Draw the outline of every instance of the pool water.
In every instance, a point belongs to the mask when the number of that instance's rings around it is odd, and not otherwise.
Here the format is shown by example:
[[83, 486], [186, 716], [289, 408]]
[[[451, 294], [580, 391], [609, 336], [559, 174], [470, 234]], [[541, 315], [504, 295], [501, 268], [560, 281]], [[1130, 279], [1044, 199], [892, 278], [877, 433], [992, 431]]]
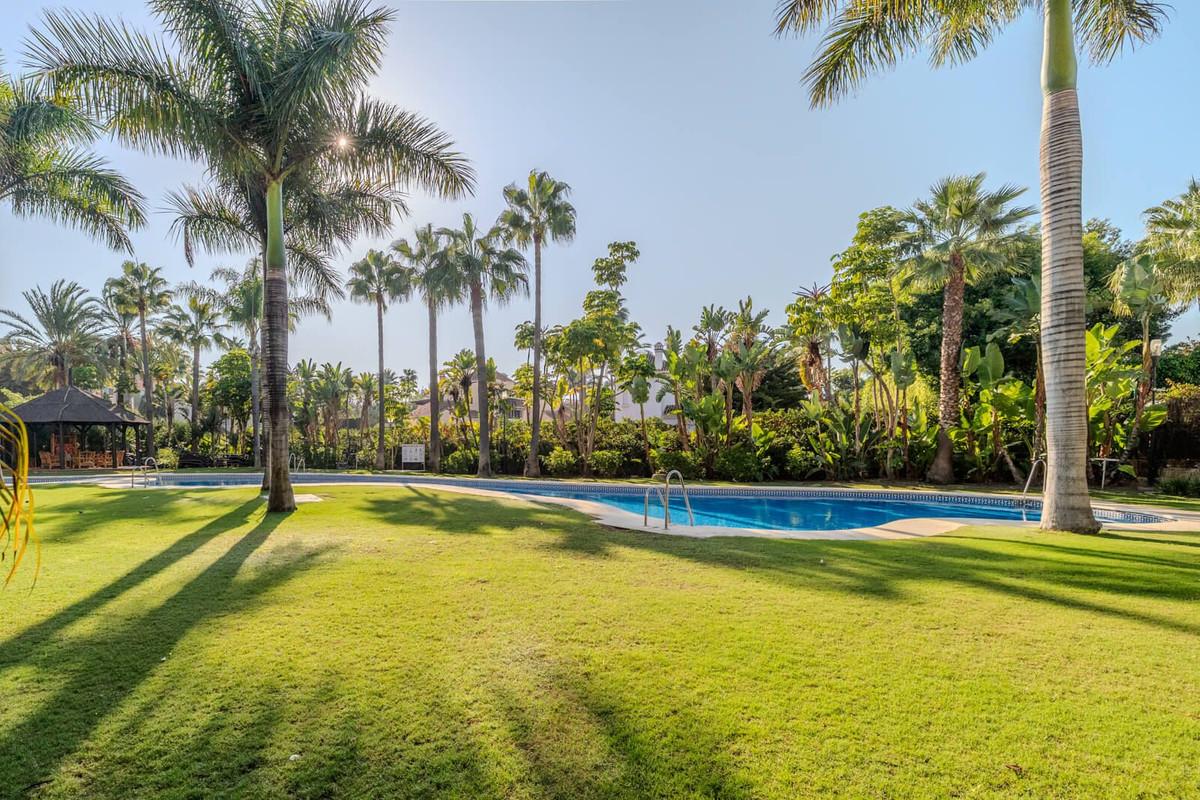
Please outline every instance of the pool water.
[[[1040, 500], [1031, 499], [1024, 510], [1018, 497], [994, 495], [955, 495], [890, 491], [783, 489], [756, 490], [698, 486], [691, 487], [690, 498], [696, 525], [723, 527], [800, 531], [828, 531], [875, 527], [902, 519], [927, 518], [1037, 522], [1040, 518]], [[645, 486], [551, 482], [529, 482], [499, 479], [469, 479], [420, 475], [379, 475], [307, 472], [292, 474], [293, 484], [347, 483], [450, 484], [533, 497], [540, 496], [590, 501], [635, 514], [640, 521], [644, 508]], [[184, 487], [215, 487], [259, 485], [262, 477], [256, 473], [230, 473], [212, 476], [168, 473], [160, 476], [160, 485]], [[1141, 512], [1095, 509], [1096, 518], [1103, 522], [1146, 523], [1163, 522], [1163, 517]], [[687, 525], [687, 510], [676, 486], [671, 493], [671, 521], [676, 525]], [[650, 517], [661, 525], [664, 511], [656, 495], [651, 494]]]
[[[782, 530], [841, 530], [879, 526], [899, 519], [916, 518], [945, 518], [1037, 521], [1041, 516], [1038, 508], [1029, 508], [1024, 517], [1019, 507], [884, 499], [792, 497], [710, 496], [691, 494], [690, 499], [696, 525]], [[518, 494], [534, 494], [597, 502], [640, 515], [645, 509], [644, 496], [621, 493], [610, 494], [572, 491], [557, 491], [540, 489], [535, 492], [514, 490]], [[687, 509], [681, 495], [673, 493], [670, 500], [672, 522], [677, 525], [688, 523]], [[660, 520], [664, 517], [661, 501], [652, 494], [649, 512], [651, 518]]]

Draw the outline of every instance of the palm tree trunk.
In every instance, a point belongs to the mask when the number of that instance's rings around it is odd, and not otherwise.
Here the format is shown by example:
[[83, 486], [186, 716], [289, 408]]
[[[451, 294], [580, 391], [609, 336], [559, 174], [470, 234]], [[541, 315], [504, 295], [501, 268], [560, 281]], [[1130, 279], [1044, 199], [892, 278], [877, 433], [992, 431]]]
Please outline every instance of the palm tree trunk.
[[1086, 290], [1083, 268], [1082, 227], [1082, 138], [1078, 104], [1071, 0], [1047, 0], [1045, 7], [1045, 45], [1043, 67], [1044, 102], [1041, 141], [1042, 262], [1041, 342], [1044, 359], [1052, 368], [1045, 373], [1048, 463], [1041, 522], [1042, 529], [1090, 533], [1100, 529], [1092, 513], [1087, 485], [1087, 419], [1085, 347], [1085, 312]]
[[196, 446], [199, 436], [199, 390], [200, 368], [200, 348], [197, 343], [193, 348], [192, 379], [191, 416], [192, 440], [192, 447]]
[[478, 456], [477, 477], [491, 477], [490, 454], [490, 429], [488, 417], [487, 362], [485, 351], [483, 323], [483, 304], [482, 286], [476, 281], [471, 284], [471, 308], [474, 331], [476, 362], [476, 391], [479, 421]]
[[542, 297], [541, 242], [540, 237], [534, 236], [534, 305], [533, 376], [531, 429], [531, 441], [524, 472], [526, 477], [540, 477], [540, 465], [539, 456], [541, 415], [541, 372], [542, 328], [541, 295]]
[[149, 426], [147, 441], [147, 455], [153, 457], [156, 451], [154, 430], [153, 381], [153, 375], [150, 368], [149, 345], [145, 309], [139, 309], [142, 369], [144, 396]]
[[932, 483], [949, 483], [954, 480], [953, 447], [949, 432], [958, 424], [960, 415], [959, 384], [965, 292], [965, 266], [961, 254], [956, 252], [950, 255], [950, 269], [943, 295], [943, 332], [941, 346], [939, 408], [939, 427], [937, 437], [937, 451], [927, 476]]
[[268, 512], [293, 512], [296, 507], [290, 479], [288, 457], [290, 415], [286, 392], [288, 369], [288, 293], [283, 232], [283, 213], [282, 182], [274, 179], [267, 187], [267, 216], [266, 279], [264, 285], [264, 328], [266, 343], [266, 363], [270, 464]]
[[[125, 405], [125, 400], [124, 383], [127, 372], [127, 346], [125, 341], [121, 341], [118, 348], [119, 356], [119, 366], [120, 376], [116, 383], [116, 394], [117, 406], [123, 409]], [[120, 334], [124, 337], [124, 333]]]
[[379, 424], [377, 448], [375, 463], [376, 469], [381, 470], [385, 467], [385, 401], [384, 368], [383, 300], [381, 295], [377, 300], [378, 358]]
[[440, 472], [441, 445], [440, 428], [440, 395], [438, 382], [437, 333], [437, 311], [435, 301], [431, 298], [427, 300], [428, 320], [428, 327], [430, 398], [430, 436], [429, 469], [433, 472]]
[[251, 395], [252, 407], [251, 411], [253, 430], [253, 463], [256, 468], [261, 467], [261, 457], [260, 422], [261, 406], [259, 364], [259, 351], [256, 332], [252, 331], [250, 338], [251, 376]]

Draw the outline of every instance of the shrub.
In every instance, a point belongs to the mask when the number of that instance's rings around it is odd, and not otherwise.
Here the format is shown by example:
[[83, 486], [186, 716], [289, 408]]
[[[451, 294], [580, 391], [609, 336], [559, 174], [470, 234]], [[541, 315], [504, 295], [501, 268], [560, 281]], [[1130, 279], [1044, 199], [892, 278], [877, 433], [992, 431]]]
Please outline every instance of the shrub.
[[651, 452], [653, 466], [656, 472], [669, 472], [676, 469], [687, 479], [698, 479], [702, 474], [703, 465], [699, 456], [694, 453], [667, 449], [656, 449]]
[[469, 449], [455, 450], [441, 460], [441, 467], [444, 472], [452, 474], [470, 474], [476, 472], [478, 464], [478, 455], [476, 451]]
[[746, 443], [740, 443], [722, 448], [717, 454], [714, 466], [715, 473], [718, 478], [738, 482], [758, 482], [763, 480], [764, 474], [764, 466], [763, 461], [752, 446]]
[[596, 450], [591, 455], [589, 462], [592, 472], [601, 477], [616, 477], [620, 472], [625, 464], [626, 458], [623, 453], [615, 450]]
[[551, 475], [561, 477], [576, 474], [578, 466], [578, 458], [574, 453], [561, 447], [556, 447], [551, 453], [544, 458], [545, 467]]
[[786, 455], [786, 475], [793, 480], [807, 480], [822, 469], [821, 461], [810, 448], [797, 444], [789, 449]]
[[1160, 491], [1164, 494], [1187, 497], [1195, 497], [1200, 496], [1200, 476], [1179, 475], [1175, 476], [1162, 478], [1158, 483]]
[[160, 447], [155, 450], [155, 460], [159, 468], [171, 470], [178, 468], [179, 460], [177, 451], [171, 448]]

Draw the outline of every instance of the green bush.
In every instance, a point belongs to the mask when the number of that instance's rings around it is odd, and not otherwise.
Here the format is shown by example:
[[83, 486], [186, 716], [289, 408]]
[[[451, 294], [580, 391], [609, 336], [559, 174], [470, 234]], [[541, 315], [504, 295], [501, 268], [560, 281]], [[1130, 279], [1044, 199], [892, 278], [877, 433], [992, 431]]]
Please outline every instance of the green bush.
[[596, 450], [591, 455], [589, 461], [592, 472], [596, 475], [602, 477], [615, 477], [619, 475], [626, 462], [626, 458], [623, 453], [615, 450]]
[[669, 472], [676, 469], [687, 479], [695, 480], [701, 477], [703, 469], [702, 459], [694, 453], [660, 448], [651, 451], [652, 463], [656, 472]]
[[156, 448], [155, 457], [156, 462], [159, 468], [172, 470], [178, 468], [179, 460], [177, 451], [171, 448], [163, 447]]
[[562, 477], [576, 474], [578, 470], [578, 458], [574, 453], [561, 447], [556, 447], [551, 453], [544, 458], [544, 464], [547, 471], [552, 475]]
[[786, 465], [785, 472], [788, 477], [794, 480], [807, 480], [822, 469], [822, 464], [811, 448], [796, 444], [789, 449], [786, 455]]
[[476, 451], [469, 449], [463, 449], [452, 452], [441, 460], [441, 467], [444, 472], [452, 474], [470, 474], [477, 471], [478, 461], [478, 455]]
[[746, 443], [740, 443], [730, 446], [721, 448], [717, 454], [714, 465], [715, 475], [720, 479], [738, 482], [758, 482], [764, 479], [764, 467], [763, 460], [752, 446]]
[[1200, 476], [1188, 476], [1184, 475], [1165, 478], [1161, 479], [1158, 484], [1160, 490], [1163, 494], [1187, 497], [1200, 497]]

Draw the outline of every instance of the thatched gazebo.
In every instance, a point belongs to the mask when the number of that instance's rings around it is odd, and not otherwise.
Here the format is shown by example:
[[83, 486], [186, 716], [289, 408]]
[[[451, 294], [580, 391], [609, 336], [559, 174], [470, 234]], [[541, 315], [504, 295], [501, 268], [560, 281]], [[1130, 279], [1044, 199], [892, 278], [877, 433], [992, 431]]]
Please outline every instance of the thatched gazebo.
[[[38, 454], [38, 467], [49, 469], [84, 468], [90, 467], [120, 466], [129, 427], [134, 429], [134, 449], [141, 451], [140, 434], [149, 430], [149, 421], [131, 410], [111, 403], [100, 396], [73, 386], [54, 390], [17, 406], [13, 410], [24, 423], [30, 434], [30, 452]], [[103, 427], [107, 432], [107, 452], [80, 450], [80, 444], [85, 440], [87, 431], [93, 427]]]

